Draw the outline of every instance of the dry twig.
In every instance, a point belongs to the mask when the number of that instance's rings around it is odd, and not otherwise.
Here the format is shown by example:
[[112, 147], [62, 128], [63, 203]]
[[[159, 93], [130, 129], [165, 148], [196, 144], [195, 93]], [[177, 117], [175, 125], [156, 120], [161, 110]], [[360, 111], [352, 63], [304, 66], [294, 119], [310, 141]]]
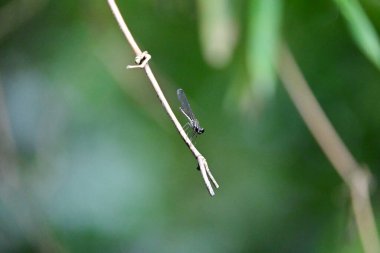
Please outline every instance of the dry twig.
[[366, 253], [380, 253], [380, 247], [376, 225], [370, 201], [369, 192], [369, 187], [371, 175], [367, 168], [359, 165], [338, 135], [313, 94], [288, 48], [283, 45], [279, 66], [279, 73], [283, 83], [293, 102], [310, 131], [337, 172], [350, 190], [352, 203], [355, 219], [363, 246]]
[[120, 27], [128, 42], [134, 51], [136, 55], [136, 60], [135, 58], [136, 65], [128, 66], [129, 69], [136, 68], [140, 68], [144, 69], [146, 74], [152, 85], [158, 97], [167, 113], [177, 129], [180, 134], [182, 138], [189, 148], [198, 162], [201, 173], [211, 197], [215, 194], [212, 186], [209, 180], [211, 180], [215, 187], [219, 189], [219, 186], [209, 170], [207, 162], [203, 155], [198, 151], [186, 134], [184, 130], [173, 112], [162, 91], [148, 63], [151, 57], [146, 51], [142, 52], [135, 41], [124, 20], [114, 0], [108, 0], [111, 9]]

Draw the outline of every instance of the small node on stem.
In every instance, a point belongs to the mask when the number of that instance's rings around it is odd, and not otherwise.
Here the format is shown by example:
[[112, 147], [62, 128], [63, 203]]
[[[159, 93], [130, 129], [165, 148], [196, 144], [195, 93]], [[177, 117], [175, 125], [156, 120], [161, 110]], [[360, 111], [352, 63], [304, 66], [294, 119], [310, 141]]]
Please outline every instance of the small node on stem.
[[145, 68], [146, 64], [148, 63], [151, 58], [151, 55], [146, 51], [145, 51], [140, 55], [136, 56], [135, 61], [136, 65], [129, 65], [128, 64], [127, 69], [140, 68]]

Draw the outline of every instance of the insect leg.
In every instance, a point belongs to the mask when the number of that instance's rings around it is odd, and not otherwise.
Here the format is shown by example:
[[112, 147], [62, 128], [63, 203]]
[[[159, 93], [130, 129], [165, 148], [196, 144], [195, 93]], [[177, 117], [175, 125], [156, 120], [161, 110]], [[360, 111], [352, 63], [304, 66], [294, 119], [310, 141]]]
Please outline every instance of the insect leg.
[[198, 136], [198, 135], [195, 131], [194, 133], [196, 134], [193, 135], [192, 142], [195, 146], [196, 143], [196, 140]]
[[183, 125], [183, 128], [186, 133], [188, 129], [189, 129], [190, 125], [190, 124], [188, 121], [187, 123]]
[[194, 131], [193, 131], [191, 136], [190, 139], [193, 143], [193, 138], [198, 134]]

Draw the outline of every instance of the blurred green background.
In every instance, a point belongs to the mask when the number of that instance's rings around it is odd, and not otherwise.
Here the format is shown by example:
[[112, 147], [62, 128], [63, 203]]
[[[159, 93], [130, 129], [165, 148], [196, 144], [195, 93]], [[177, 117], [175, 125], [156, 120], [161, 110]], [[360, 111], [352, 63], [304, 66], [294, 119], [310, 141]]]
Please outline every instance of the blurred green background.
[[[182, 123], [187, 121], [179, 112], [176, 91], [180, 87], [186, 91], [193, 108], [206, 132], [197, 139], [197, 146], [207, 159], [210, 167], [220, 186], [213, 198], [208, 195], [195, 161], [164, 111], [143, 71], [125, 69], [126, 65], [132, 64], [135, 56], [123, 37], [106, 1], [88, 1], [8, 0], [0, 3], [0, 252], [288, 252], [329, 252], [344, 253], [363, 252], [351, 210], [347, 189], [308, 131], [277, 76], [274, 66], [280, 41], [287, 42], [323, 108], [342, 138], [359, 162], [367, 164], [373, 173], [374, 181], [380, 176], [380, 49], [377, 35], [380, 28], [380, 2], [375, 0], [351, 1], [210, 0], [186, 1], [142, 0], [119, 1], [119, 7], [140, 47], [152, 55], [151, 66], [164, 92]], [[371, 195], [376, 218], [380, 209], [379, 192], [375, 186]]]

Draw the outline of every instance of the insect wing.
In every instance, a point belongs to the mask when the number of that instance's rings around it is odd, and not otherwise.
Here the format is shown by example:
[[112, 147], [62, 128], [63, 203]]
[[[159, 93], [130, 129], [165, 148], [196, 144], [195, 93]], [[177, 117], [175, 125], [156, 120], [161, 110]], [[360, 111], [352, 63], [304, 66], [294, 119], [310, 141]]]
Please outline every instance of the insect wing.
[[192, 120], [195, 120], [195, 117], [190, 106], [190, 105], [184, 92], [182, 89], [178, 89], [177, 91], [177, 95], [179, 100], [181, 104], [181, 108], [186, 115]]

